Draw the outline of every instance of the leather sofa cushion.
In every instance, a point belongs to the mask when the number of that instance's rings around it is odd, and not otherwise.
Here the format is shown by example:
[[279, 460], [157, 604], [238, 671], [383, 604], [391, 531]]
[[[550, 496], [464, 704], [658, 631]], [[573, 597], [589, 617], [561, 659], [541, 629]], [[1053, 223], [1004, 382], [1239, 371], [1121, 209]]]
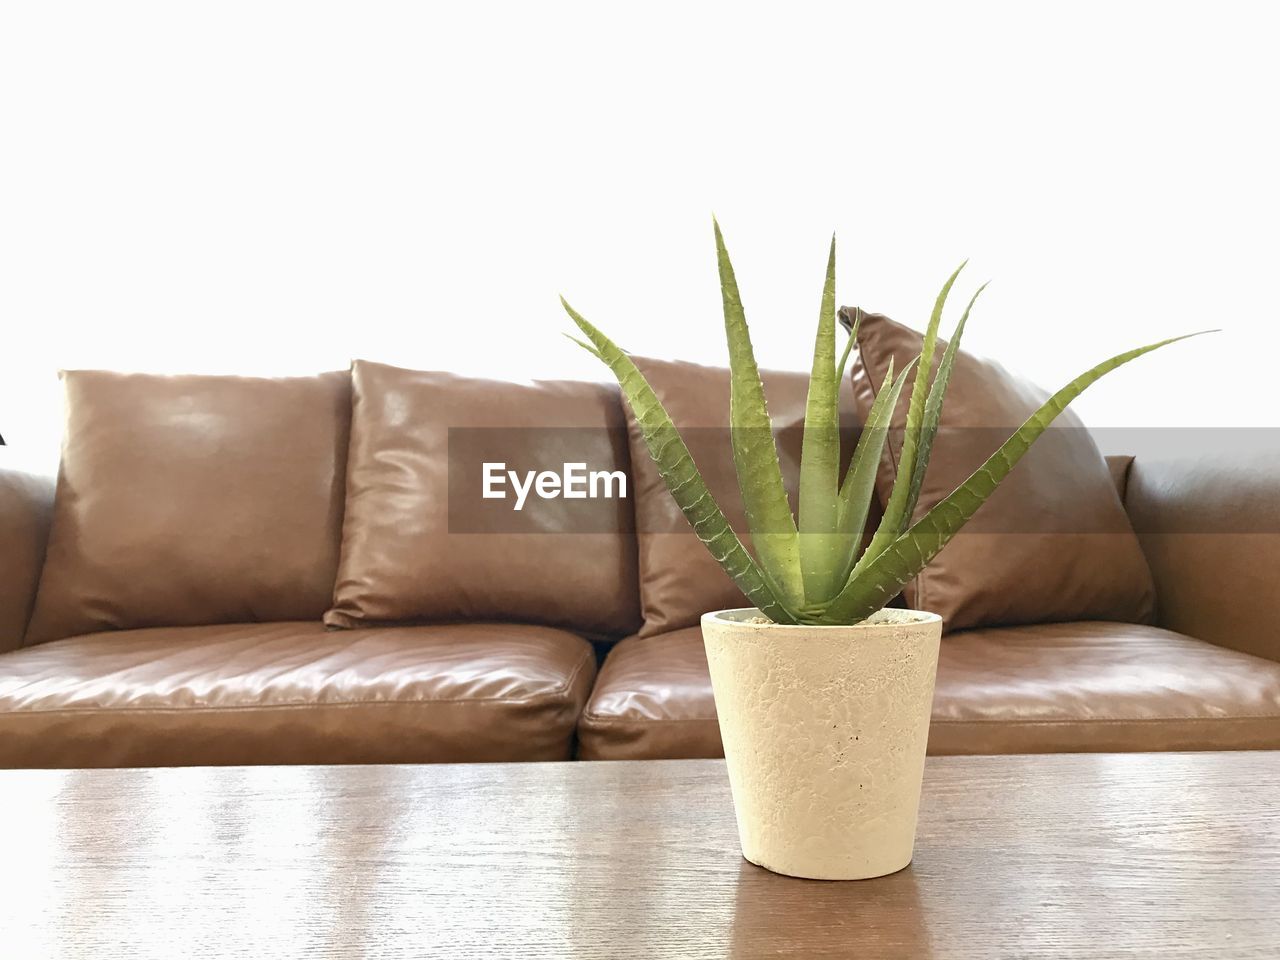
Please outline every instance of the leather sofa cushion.
[[1230, 431], [1186, 431], [1176, 438], [1177, 450], [1139, 458], [1133, 465], [1129, 487], [1129, 509], [1157, 584], [1160, 624], [1231, 648], [1280, 661], [1280, 430], [1261, 429]]
[[96, 631], [145, 627], [319, 618], [329, 603], [338, 556], [350, 411], [350, 379], [347, 371], [284, 379], [199, 376], [162, 376], [78, 371], [65, 373], [67, 424], [47, 554], [26, 642], [34, 643]]
[[973, 630], [951, 636], [943, 641], [929, 750], [939, 754], [1107, 751], [1247, 749], [1280, 749], [1280, 664], [1150, 626], [1097, 622], [1085, 622], [1020, 628]]
[[1122, 503], [1126, 502], [1129, 475], [1135, 458], [1130, 455], [1107, 455], [1105, 458], [1109, 472], [1118, 495]]
[[[1222, 648], [1155, 627], [1105, 622], [1079, 622], [963, 631], [949, 635], [942, 642], [929, 745], [931, 754], [1280, 748], [1280, 664]], [[608, 656], [579, 725], [579, 756], [588, 759], [631, 759], [722, 755], [714, 702], [698, 627], [661, 636], [623, 640]]]
[[[1091, 619], [1148, 623], [1154, 613], [1154, 587], [1148, 566], [1117, 492], [1117, 481], [1084, 424], [1069, 408], [1055, 422], [962, 531], [904, 591], [906, 606], [941, 614], [948, 631], [978, 626], [1058, 622]], [[1046, 392], [1009, 374], [999, 364], [962, 351], [956, 359], [939, 430], [916, 513], [919, 517], [965, 481], [1049, 396]], [[899, 371], [920, 353], [923, 336], [880, 315], [865, 313], [851, 367], [855, 398], [864, 417], [882, 385], [891, 358]], [[877, 480], [877, 495], [882, 507], [887, 504], [902, 446], [910, 386], [900, 402]], [[852, 311], [844, 307], [841, 319], [847, 323]]]
[[594, 690], [579, 723], [579, 757], [586, 760], [723, 757], [723, 750], [700, 626], [654, 636], [639, 636], [620, 641], [606, 656]]
[[25, 633], [43, 562], [52, 512], [54, 483], [52, 479], [18, 469], [9, 455], [11, 448], [0, 446], [0, 652], [19, 648]]
[[298, 622], [129, 631], [65, 639], [0, 655], [0, 767], [66, 767], [557, 760], [570, 757], [576, 721], [594, 680], [595, 655], [587, 641], [563, 631], [534, 626], [476, 624], [328, 631], [320, 624]]
[[[639, 635], [650, 636], [697, 624], [704, 612], [745, 606], [745, 597], [697, 538], [669, 492], [649, 454], [633, 412], [626, 408], [635, 490], [635, 520], [639, 553], [640, 598], [644, 621]], [[710, 492], [744, 542], [750, 543], [733, 460], [729, 431], [729, 374], [726, 369], [638, 357], [634, 359], [680, 431]], [[809, 374], [765, 371], [762, 375], [784, 477], [794, 512]], [[841, 429], [846, 462], [852, 451], [856, 430], [852, 395], [843, 391]]]
[[531, 493], [518, 512], [512, 500], [483, 499], [483, 462], [501, 462], [522, 474], [530, 470], [561, 472], [565, 462], [585, 463], [587, 471], [629, 471], [629, 461], [622, 408], [617, 388], [600, 384], [565, 382], [504, 383], [358, 361], [353, 366], [354, 407], [342, 553], [332, 606], [324, 622], [342, 628], [380, 622], [501, 620], [547, 624], [616, 637], [634, 630], [639, 621], [631, 496], [541, 499]]

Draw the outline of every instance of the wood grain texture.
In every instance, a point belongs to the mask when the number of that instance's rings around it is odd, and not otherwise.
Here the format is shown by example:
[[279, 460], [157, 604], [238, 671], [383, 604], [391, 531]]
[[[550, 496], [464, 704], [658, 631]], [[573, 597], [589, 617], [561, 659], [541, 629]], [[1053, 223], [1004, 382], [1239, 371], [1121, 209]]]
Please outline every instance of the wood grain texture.
[[722, 761], [428, 766], [211, 768], [0, 772], [0, 955], [17, 958], [346, 957], [695, 958], [750, 957], [1056, 958], [1143, 956], [1166, 958], [1274, 958], [1280, 951], [1280, 753], [930, 757], [914, 864], [887, 879], [845, 883], [794, 880], [770, 874], [741, 860]]

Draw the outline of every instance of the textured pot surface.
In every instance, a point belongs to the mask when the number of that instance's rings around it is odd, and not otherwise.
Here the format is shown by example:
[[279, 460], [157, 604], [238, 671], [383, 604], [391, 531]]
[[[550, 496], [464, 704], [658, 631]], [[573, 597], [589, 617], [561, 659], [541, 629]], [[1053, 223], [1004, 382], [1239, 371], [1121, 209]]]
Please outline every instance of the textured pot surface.
[[749, 622], [759, 611], [748, 609], [705, 614], [702, 626], [744, 857], [777, 873], [816, 879], [864, 879], [899, 871], [911, 861], [942, 623], [936, 614], [887, 609], [858, 625], [846, 627], [791, 626]]

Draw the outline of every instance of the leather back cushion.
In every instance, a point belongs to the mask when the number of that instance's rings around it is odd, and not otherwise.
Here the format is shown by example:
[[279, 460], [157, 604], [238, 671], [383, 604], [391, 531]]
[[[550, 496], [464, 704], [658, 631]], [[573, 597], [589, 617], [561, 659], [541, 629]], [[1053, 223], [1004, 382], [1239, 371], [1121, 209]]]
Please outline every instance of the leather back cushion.
[[102, 630], [318, 618], [327, 606], [338, 558], [350, 411], [350, 378], [346, 370], [313, 377], [276, 379], [204, 376], [163, 376], [77, 371], [64, 373], [67, 421], [49, 545], [27, 640], [28, 644]]
[[[636, 499], [635, 504], [639, 554], [641, 602], [644, 622], [639, 635], [648, 636], [696, 625], [704, 612], [748, 605], [746, 599], [697, 538], [669, 492], [649, 454], [631, 410], [627, 410]], [[729, 371], [682, 362], [634, 358], [687, 443], [710, 492], [744, 542], [750, 544], [732, 454], [729, 431]], [[808, 379], [807, 373], [765, 371], [762, 375], [785, 483], [795, 508]], [[842, 444], [847, 461], [857, 432], [853, 399], [846, 390], [842, 395]]]
[[[980, 626], [1086, 620], [1148, 622], [1153, 615], [1154, 589], [1150, 570], [1123, 507], [1112, 472], [1083, 423], [1068, 408], [1022, 460], [967, 526], [903, 592], [907, 606], [941, 614], [948, 630]], [[1008, 373], [999, 364], [962, 351], [958, 354], [916, 516], [920, 516], [959, 486], [1049, 396], [1046, 392]], [[898, 370], [921, 352], [922, 335], [877, 314], [865, 314], [852, 364], [854, 391], [860, 411], [867, 411], [883, 382], [890, 357]], [[900, 401], [877, 481], [877, 494], [883, 508], [895, 479], [911, 385]], [[851, 311], [844, 308], [840, 317], [847, 327]]]
[[639, 622], [631, 494], [607, 496], [601, 484], [594, 499], [542, 498], [532, 491], [517, 512], [510, 482], [494, 486], [506, 499], [483, 498], [483, 463], [502, 463], [524, 477], [530, 471], [563, 473], [565, 463], [582, 463], [589, 472], [629, 471], [629, 457], [619, 392], [612, 386], [581, 382], [505, 383], [358, 361], [353, 366], [354, 406], [342, 555], [332, 606], [324, 621], [332, 626], [353, 627], [375, 622], [503, 620], [560, 626], [591, 634], [618, 635], [633, 631]]

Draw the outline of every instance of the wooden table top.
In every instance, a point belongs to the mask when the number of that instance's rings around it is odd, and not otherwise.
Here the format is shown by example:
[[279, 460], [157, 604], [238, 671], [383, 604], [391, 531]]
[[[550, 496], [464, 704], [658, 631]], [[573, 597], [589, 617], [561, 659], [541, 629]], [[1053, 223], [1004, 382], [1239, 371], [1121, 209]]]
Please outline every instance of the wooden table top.
[[1280, 753], [930, 758], [915, 863], [893, 877], [842, 884], [784, 878], [751, 866], [739, 854], [725, 769], [721, 761], [357, 767], [286, 767], [0, 772], [0, 955], [16, 958], [356, 957], [683, 958], [751, 957], [1056, 958], [1133, 956], [1227, 958], [1280, 956]]

